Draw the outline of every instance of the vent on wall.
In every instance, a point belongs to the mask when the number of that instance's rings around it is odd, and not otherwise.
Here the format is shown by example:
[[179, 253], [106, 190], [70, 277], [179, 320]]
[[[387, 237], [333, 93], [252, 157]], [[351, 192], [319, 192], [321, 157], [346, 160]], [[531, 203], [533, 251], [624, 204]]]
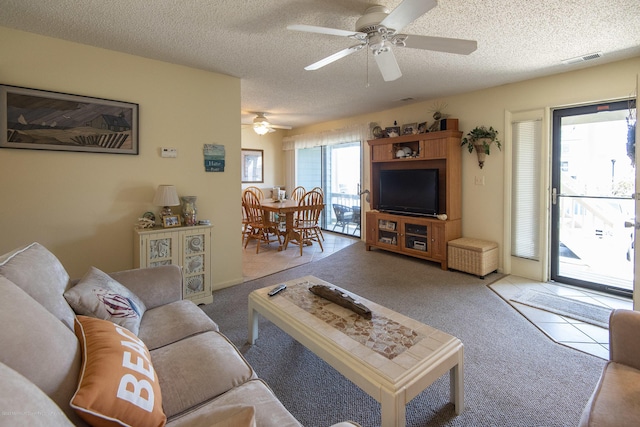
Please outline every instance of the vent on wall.
[[603, 52], [596, 52], [594, 53], [586, 54], [584, 55], [568, 59], [562, 60], [561, 62], [566, 65], [568, 65], [586, 61], [595, 59], [599, 58], [603, 56]]

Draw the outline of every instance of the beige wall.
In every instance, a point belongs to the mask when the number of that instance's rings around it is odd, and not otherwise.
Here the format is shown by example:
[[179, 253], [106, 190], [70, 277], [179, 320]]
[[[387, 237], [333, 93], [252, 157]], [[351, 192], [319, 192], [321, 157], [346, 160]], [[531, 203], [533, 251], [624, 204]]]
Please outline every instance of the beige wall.
[[[505, 118], [509, 113], [533, 110], [547, 111], [551, 108], [607, 100], [627, 98], [636, 91], [636, 77], [640, 70], [640, 57], [628, 60], [542, 78], [525, 81], [437, 100], [430, 100], [376, 113], [342, 119], [293, 130], [291, 135], [335, 129], [358, 123], [376, 122], [383, 127], [392, 125], [395, 119], [399, 124], [427, 121], [432, 123], [431, 112], [435, 104], [447, 104], [443, 111], [451, 116], [459, 119], [459, 128], [465, 133], [477, 125], [492, 126], [499, 130], [502, 142], [509, 139], [505, 132]], [[478, 167], [476, 154], [463, 153], [463, 236], [489, 239], [500, 243], [500, 268], [504, 267], [504, 211], [505, 207], [504, 180], [508, 144], [503, 151], [492, 150], [492, 154], [487, 158], [483, 170]], [[369, 156], [366, 148], [364, 163], [364, 184], [369, 182]], [[485, 186], [475, 185], [475, 176], [484, 178]], [[545, 143], [549, 144], [550, 129], [546, 128]], [[365, 202], [364, 208], [369, 209]]]
[[281, 130], [277, 130], [261, 136], [255, 133], [251, 126], [243, 126], [241, 133], [241, 145], [243, 149], [256, 149], [264, 151], [263, 163], [264, 175], [264, 182], [253, 184], [242, 184], [243, 189], [250, 185], [254, 185], [265, 190], [265, 196], [270, 198], [270, 190], [275, 186], [280, 186], [283, 190], [285, 185], [284, 160], [282, 149], [282, 139], [285, 133]]
[[[58, 256], [73, 277], [80, 277], [91, 264], [108, 272], [132, 267], [132, 228], [138, 217], [147, 210], [158, 211], [151, 203], [156, 186], [167, 183], [176, 184], [180, 195], [198, 195], [199, 218], [210, 218], [214, 224], [213, 259], [215, 289], [242, 281], [240, 240], [236, 234], [240, 227], [240, 147], [265, 149], [265, 181], [261, 187], [268, 188], [285, 183], [285, 157], [281, 150], [282, 130], [259, 137], [248, 127], [240, 129], [240, 81], [230, 77], [53, 39], [0, 27], [0, 83], [138, 103], [140, 107], [140, 154], [135, 156], [0, 149], [0, 254], [33, 241], [40, 241]], [[498, 129], [505, 141], [505, 117], [510, 113], [627, 97], [635, 91], [636, 76], [640, 71], [640, 57], [624, 61], [498, 87], [438, 100], [430, 100], [385, 111], [329, 122], [294, 130], [292, 134], [334, 129], [357, 123], [376, 122], [384, 126], [429, 120], [435, 102], [447, 103], [444, 112], [460, 119], [460, 130], [467, 131], [477, 125], [490, 125]], [[463, 155], [463, 234], [504, 242], [504, 177], [508, 147], [502, 152], [494, 151], [480, 171], [474, 154]], [[227, 164], [225, 173], [204, 173], [202, 147], [206, 143], [225, 144]], [[159, 156], [159, 147], [178, 148], [178, 159], [164, 159]], [[368, 154], [365, 150], [364, 184], [369, 181]], [[477, 187], [474, 183], [476, 176], [484, 177], [486, 185]], [[504, 251], [501, 244], [501, 269], [504, 264]]]
[[[0, 254], [33, 241], [42, 243], [58, 256], [72, 277], [80, 277], [92, 265], [109, 272], [133, 267], [133, 228], [138, 218], [147, 210], [159, 212], [151, 203], [157, 184], [175, 184], [180, 195], [197, 195], [200, 219], [210, 219], [213, 224], [213, 283], [216, 288], [242, 282], [240, 231], [241, 225], [239, 163], [240, 151], [240, 79], [22, 32], [0, 27], [0, 82], [6, 84], [139, 103], [139, 120], [140, 153], [136, 156], [106, 154], [0, 149]], [[226, 167], [223, 173], [204, 173], [202, 147], [210, 143], [223, 144], [226, 149]], [[179, 151], [176, 159], [160, 158], [159, 147], [175, 147]]]

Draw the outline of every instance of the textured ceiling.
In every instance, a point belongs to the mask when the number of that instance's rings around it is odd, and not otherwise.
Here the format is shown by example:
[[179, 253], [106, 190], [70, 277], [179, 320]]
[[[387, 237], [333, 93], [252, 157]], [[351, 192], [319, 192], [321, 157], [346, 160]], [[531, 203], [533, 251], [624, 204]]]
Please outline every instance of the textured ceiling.
[[[469, 56], [402, 48], [393, 49], [403, 76], [394, 82], [384, 82], [370, 54], [363, 50], [316, 71], [305, 71], [303, 67], [356, 43], [344, 37], [289, 31], [287, 25], [304, 23], [353, 31], [356, 21], [371, 4], [381, 4], [393, 10], [400, 0], [119, 0], [57, 0], [53, 2], [38, 0], [0, 0], [0, 25], [58, 38], [234, 76], [241, 79], [242, 122], [250, 122], [254, 116], [251, 112], [265, 112], [272, 123], [294, 127], [396, 107], [407, 97], [415, 100], [440, 99], [451, 95], [610, 62], [640, 55], [640, 9], [636, 0], [438, 0], [438, 6], [403, 29], [402, 33], [477, 40], [479, 48]], [[560, 61], [594, 52], [603, 52], [601, 58], [569, 65]]]

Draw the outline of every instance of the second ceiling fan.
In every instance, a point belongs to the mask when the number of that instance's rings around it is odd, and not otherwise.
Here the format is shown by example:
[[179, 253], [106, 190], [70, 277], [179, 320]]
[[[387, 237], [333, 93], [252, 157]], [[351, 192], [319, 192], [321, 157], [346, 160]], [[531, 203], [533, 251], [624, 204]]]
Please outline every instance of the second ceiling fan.
[[377, 65], [385, 81], [393, 81], [402, 76], [400, 69], [392, 50], [392, 46], [437, 51], [457, 54], [468, 55], [477, 49], [477, 42], [473, 40], [447, 38], [405, 34], [400, 34], [401, 29], [432, 9], [437, 6], [437, 0], [405, 0], [389, 13], [386, 7], [378, 5], [369, 7], [363, 16], [356, 21], [355, 32], [345, 30], [307, 25], [289, 25], [286, 29], [347, 37], [357, 40], [358, 43], [305, 67], [305, 70], [316, 70], [358, 51], [368, 46], [371, 50]]

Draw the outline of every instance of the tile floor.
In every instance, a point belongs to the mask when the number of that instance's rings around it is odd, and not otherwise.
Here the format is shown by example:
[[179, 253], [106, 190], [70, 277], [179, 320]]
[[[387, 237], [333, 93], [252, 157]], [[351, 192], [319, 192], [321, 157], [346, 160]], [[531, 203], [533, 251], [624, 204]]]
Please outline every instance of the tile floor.
[[322, 251], [317, 243], [313, 241], [313, 245], [304, 247], [302, 256], [301, 257], [298, 245], [289, 245], [286, 251], [278, 251], [278, 242], [267, 245], [262, 243], [258, 254], [256, 254], [256, 241], [254, 240], [249, 242], [246, 248], [243, 248], [243, 281], [247, 281], [252, 280], [290, 268], [326, 257], [347, 246], [360, 241], [359, 237], [351, 237], [326, 231], [322, 231], [325, 239], [322, 243], [325, 251]]
[[[243, 280], [248, 281], [326, 257], [347, 246], [359, 241], [359, 238], [324, 231], [323, 253], [316, 243], [303, 249], [303, 255], [300, 256], [298, 247], [294, 245], [279, 253], [277, 242], [261, 246], [259, 254], [255, 254], [255, 242], [250, 242], [246, 249], [243, 249]], [[607, 329], [516, 303], [512, 303], [517, 310], [551, 339], [559, 343], [608, 360], [608, 345], [609, 337]], [[542, 283], [515, 276], [507, 276], [489, 286], [508, 303], [510, 298], [519, 295], [527, 289], [534, 288], [538, 290], [576, 299], [581, 301], [613, 308], [632, 308], [631, 300], [555, 283]]]
[[[608, 329], [600, 327], [514, 302], [509, 303], [551, 339], [559, 343], [608, 360], [609, 342]], [[510, 298], [517, 296], [527, 289], [533, 289], [575, 299], [584, 302], [611, 308], [621, 308], [632, 309], [632, 301], [621, 297], [613, 296], [572, 286], [553, 283], [542, 283], [515, 276], [507, 276], [489, 286], [508, 303]]]

